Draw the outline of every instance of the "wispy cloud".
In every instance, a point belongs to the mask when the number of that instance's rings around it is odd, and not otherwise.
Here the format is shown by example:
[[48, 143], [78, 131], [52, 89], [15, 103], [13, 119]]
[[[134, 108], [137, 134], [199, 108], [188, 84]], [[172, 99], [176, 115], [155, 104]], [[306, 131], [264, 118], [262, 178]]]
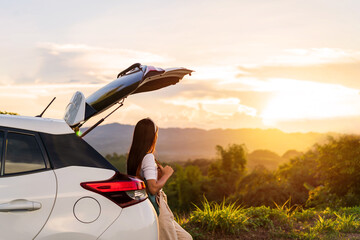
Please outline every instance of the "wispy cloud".
[[[117, 62], [126, 63], [130, 61], [132, 62], [140, 59], [145, 62], [161, 63], [170, 61], [171, 59], [160, 55], [148, 52], [134, 50], [132, 49], [127, 49], [109, 48], [90, 46], [83, 44], [59, 44], [46, 42], [44, 43], [39, 43], [38, 46], [40, 48], [45, 49], [50, 53], [48, 54], [57, 55], [69, 53], [80, 53], [84, 54], [88, 57], [90, 61], [95, 61], [96, 63], [109, 68], [117, 68], [120, 66], [114, 65], [114, 59], [116, 63]], [[109, 59], [113, 61], [105, 62], [102, 60], [107, 60]]]
[[81, 82], [85, 83], [98, 82], [104, 82], [112, 80], [120, 70], [124, 69], [134, 63], [139, 62], [146, 64], [151, 64], [162, 63], [171, 61], [170, 58], [149, 52], [139, 51], [128, 49], [107, 48], [92, 46], [81, 44], [68, 44], [46, 43], [39, 43], [38, 48], [41, 52], [42, 60], [36, 76], [43, 82]]
[[237, 78], [231, 82], [254, 84], [257, 80], [261, 80], [265, 81], [272, 78], [278, 78], [304, 80], [317, 82], [337, 84], [354, 88], [360, 88], [360, 51], [339, 49], [321, 48], [323, 49], [289, 49], [285, 51], [289, 54], [270, 57], [265, 64], [254, 66], [240, 66], [237, 68], [241, 71], [237, 76]]
[[219, 115], [230, 116], [237, 112], [252, 116], [256, 116], [257, 110], [248, 106], [240, 104], [240, 99], [236, 98], [216, 98], [218, 99], [212, 98], [213, 99], [207, 98], [201, 98], [203, 99], [195, 98], [176, 98], [174, 99], [165, 100], [166, 103], [168, 103], [180, 106], [184, 106], [198, 110], [203, 110], [215, 114]]
[[271, 56], [266, 60], [265, 64], [272, 65], [305, 65], [318, 64], [346, 62], [360, 61], [360, 51], [354, 50], [335, 48], [316, 48], [302, 49], [298, 49], [284, 49], [282, 55]]

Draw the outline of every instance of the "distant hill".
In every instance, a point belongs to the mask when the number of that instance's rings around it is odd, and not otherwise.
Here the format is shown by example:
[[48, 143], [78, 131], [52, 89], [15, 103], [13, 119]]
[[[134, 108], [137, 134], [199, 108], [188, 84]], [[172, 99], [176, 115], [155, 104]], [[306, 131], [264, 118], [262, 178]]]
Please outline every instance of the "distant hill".
[[293, 150], [289, 150], [287, 151], [281, 156], [271, 151], [267, 150], [256, 150], [248, 154], [247, 159], [247, 168], [251, 170], [260, 165], [265, 167], [270, 170], [275, 170], [280, 165], [287, 162], [292, 158], [299, 156], [302, 154], [300, 151]]
[[[214, 158], [216, 154], [215, 147], [217, 145], [227, 146], [232, 143], [241, 144], [245, 144], [249, 153], [259, 149], [267, 149], [276, 154], [262, 159], [266, 162], [269, 159], [278, 159], [282, 161], [289, 158], [288, 156], [281, 156], [289, 150], [305, 151], [314, 144], [323, 142], [326, 138], [328, 134], [314, 133], [286, 133], [276, 129], [219, 129], [207, 130], [192, 128], [160, 128], [157, 146], [157, 155], [160, 161], [183, 161], [188, 159], [205, 158]], [[116, 123], [102, 125], [98, 127], [86, 136], [84, 139], [103, 155], [115, 152], [121, 154], [127, 153], [131, 144], [134, 126], [130, 125], [124, 125]], [[260, 153], [259, 152], [251, 159], [259, 159]]]

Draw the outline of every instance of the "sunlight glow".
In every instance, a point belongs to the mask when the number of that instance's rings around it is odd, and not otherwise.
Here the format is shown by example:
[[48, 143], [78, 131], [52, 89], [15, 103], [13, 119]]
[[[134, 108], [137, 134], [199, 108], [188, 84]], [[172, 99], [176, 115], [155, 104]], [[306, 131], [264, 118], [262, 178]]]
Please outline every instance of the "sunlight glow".
[[360, 100], [359, 90], [348, 88], [340, 85], [332, 84], [317, 83], [308, 81], [303, 81], [288, 79], [270, 79], [269, 81], [276, 93], [276, 96], [270, 101], [265, 109], [261, 114], [264, 124], [271, 125], [279, 121], [297, 120], [304, 119], [318, 119], [348, 116], [355, 116], [360, 114], [360, 107], [358, 103]]

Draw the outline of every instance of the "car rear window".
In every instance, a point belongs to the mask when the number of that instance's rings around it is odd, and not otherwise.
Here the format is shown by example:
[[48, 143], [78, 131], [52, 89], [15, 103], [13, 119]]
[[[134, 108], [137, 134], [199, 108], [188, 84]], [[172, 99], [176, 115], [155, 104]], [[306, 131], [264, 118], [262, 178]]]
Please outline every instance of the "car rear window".
[[21, 134], [17, 133], [8, 132], [7, 137], [5, 157], [4, 166], [4, 174], [12, 174], [16, 173], [27, 172], [36, 170], [45, 169], [46, 167], [45, 163], [44, 158], [41, 151], [36, 139], [34, 135]]
[[74, 134], [68, 134], [56, 135], [44, 133], [39, 133], [42, 139], [49, 157], [51, 163], [53, 168], [56, 169], [71, 166], [81, 166], [101, 168], [111, 169], [116, 171], [116, 168], [114, 167], [99, 153], [86, 142]]

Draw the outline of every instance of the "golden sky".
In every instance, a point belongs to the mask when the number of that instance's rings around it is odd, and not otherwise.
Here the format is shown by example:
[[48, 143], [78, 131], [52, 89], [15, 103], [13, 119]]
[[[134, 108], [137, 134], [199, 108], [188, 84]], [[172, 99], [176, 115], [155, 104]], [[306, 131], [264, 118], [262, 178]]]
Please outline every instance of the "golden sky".
[[162, 127], [239, 128], [278, 128], [287, 132], [328, 131], [360, 133], [360, 48], [359, 1], [316, 0], [312, 1], [265, 0], [239, 1], [140, 1], [135, 2], [110, 0], [106, 1], [30, 1], [0, 1], [0, 109], [32, 116], [39, 114], [53, 96], [58, 98], [44, 116], [58, 118], [63, 116], [65, 108], [73, 93], [79, 90], [87, 96], [114, 79], [118, 72], [136, 62], [159, 67], [186, 67], [196, 71], [191, 77], [187, 76], [179, 84], [154, 92], [134, 95], [126, 99], [124, 107], [106, 121], [127, 124], [134, 124], [143, 117], [151, 117]]

